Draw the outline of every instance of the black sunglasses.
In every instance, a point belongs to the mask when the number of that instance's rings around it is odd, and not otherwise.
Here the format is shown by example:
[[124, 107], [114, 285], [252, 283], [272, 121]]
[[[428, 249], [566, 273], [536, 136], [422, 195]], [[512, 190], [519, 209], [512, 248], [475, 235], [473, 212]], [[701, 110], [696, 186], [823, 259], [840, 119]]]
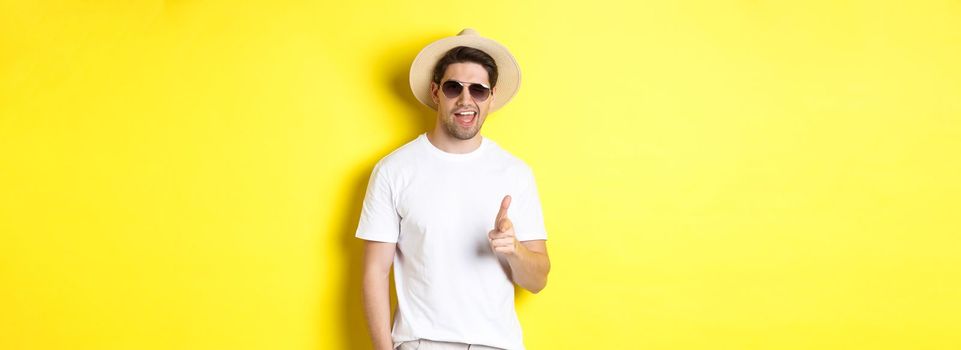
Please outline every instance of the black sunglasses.
[[444, 94], [448, 98], [455, 98], [461, 95], [465, 86], [466, 86], [471, 97], [478, 102], [484, 102], [491, 94], [491, 88], [481, 83], [466, 83], [454, 80], [449, 80], [442, 83], [441, 88]]

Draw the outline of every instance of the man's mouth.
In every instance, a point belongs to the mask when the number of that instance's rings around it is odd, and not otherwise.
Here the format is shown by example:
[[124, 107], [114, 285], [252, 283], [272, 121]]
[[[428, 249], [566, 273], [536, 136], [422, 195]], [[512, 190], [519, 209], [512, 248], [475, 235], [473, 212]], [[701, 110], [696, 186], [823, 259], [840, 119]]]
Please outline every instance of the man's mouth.
[[473, 125], [476, 119], [477, 112], [473, 111], [461, 111], [456, 113], [455, 111], [454, 116], [457, 122], [462, 126], [469, 126]]

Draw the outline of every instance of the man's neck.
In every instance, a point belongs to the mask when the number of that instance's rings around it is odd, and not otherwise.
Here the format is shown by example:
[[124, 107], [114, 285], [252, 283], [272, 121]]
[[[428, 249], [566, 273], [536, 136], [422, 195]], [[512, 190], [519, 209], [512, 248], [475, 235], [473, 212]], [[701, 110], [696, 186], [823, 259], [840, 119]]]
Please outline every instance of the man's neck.
[[479, 148], [482, 142], [482, 135], [478, 132], [473, 138], [466, 140], [461, 140], [450, 135], [444, 130], [439, 127], [436, 127], [427, 133], [428, 141], [437, 148], [448, 153], [462, 154], [469, 153]]

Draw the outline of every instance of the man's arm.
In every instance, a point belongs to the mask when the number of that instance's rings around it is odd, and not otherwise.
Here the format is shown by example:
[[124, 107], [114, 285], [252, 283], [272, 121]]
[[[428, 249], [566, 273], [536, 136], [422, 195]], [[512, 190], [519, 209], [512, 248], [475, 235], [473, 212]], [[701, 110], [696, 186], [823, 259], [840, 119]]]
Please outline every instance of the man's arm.
[[530, 241], [520, 241], [515, 254], [511, 256], [508, 256], [507, 260], [511, 268], [513, 278], [515, 283], [535, 294], [544, 288], [547, 282], [547, 278], [550, 268], [550, 261], [547, 253], [546, 240], [532, 240]]
[[505, 257], [511, 269], [513, 281], [522, 287], [536, 294], [546, 286], [550, 265], [545, 240], [518, 241], [515, 236], [512, 221], [506, 216], [511, 200], [511, 196], [505, 196], [501, 203], [501, 207], [495, 219], [495, 228], [488, 233], [492, 249], [496, 255]]
[[368, 327], [375, 350], [387, 350], [392, 349], [389, 289], [389, 274], [396, 248], [396, 243], [389, 243], [373, 241], [365, 241], [364, 270], [363, 285], [364, 304]]

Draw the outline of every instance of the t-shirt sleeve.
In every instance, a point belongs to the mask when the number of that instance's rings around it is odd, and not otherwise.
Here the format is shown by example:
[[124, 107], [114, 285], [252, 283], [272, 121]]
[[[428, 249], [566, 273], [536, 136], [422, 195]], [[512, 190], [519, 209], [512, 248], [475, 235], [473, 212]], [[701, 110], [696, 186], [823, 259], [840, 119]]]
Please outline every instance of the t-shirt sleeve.
[[378, 162], [372, 172], [368, 185], [358, 226], [355, 237], [367, 240], [394, 243], [398, 241], [400, 230], [400, 219], [396, 208], [388, 169], [383, 166], [383, 162]]
[[532, 171], [528, 168], [524, 173], [520, 188], [520, 192], [512, 198], [511, 211], [509, 215], [514, 225], [515, 234], [518, 241], [539, 240], [547, 240], [547, 235], [543, 218], [542, 209], [538, 194], [536, 183]]

